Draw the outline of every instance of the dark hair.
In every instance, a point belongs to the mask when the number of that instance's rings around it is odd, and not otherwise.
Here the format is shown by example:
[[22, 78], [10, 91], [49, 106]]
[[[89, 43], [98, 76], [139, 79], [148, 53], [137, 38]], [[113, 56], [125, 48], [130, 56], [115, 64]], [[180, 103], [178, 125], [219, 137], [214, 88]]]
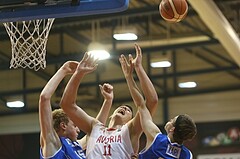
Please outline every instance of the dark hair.
[[69, 120], [69, 119], [68, 117], [62, 109], [55, 109], [52, 113], [53, 120], [52, 123], [53, 121], [53, 126], [56, 132], [58, 132], [60, 129], [60, 123], [63, 122], [66, 124], [68, 124]]
[[197, 129], [195, 124], [191, 117], [185, 114], [186, 115], [179, 115], [176, 120], [174, 124], [175, 130], [174, 128], [173, 138], [177, 143], [181, 144], [185, 141], [187, 140], [191, 140], [196, 134], [197, 133]]

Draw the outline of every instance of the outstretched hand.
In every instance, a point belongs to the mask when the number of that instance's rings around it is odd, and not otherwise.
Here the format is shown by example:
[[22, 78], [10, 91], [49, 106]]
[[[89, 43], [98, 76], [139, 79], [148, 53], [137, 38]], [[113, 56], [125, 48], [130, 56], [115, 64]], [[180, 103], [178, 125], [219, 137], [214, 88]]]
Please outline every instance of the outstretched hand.
[[80, 61], [77, 67], [77, 70], [75, 70], [84, 74], [87, 74], [93, 72], [95, 69], [96, 71], [96, 69], [98, 65], [97, 63], [98, 59], [96, 59], [92, 56], [94, 55], [92, 55], [87, 52], [84, 55], [83, 59]]
[[128, 62], [126, 58], [123, 54], [119, 57], [119, 61], [121, 65], [122, 69], [123, 72], [125, 77], [128, 77], [132, 75], [134, 67], [133, 64], [132, 60], [132, 56], [133, 55], [129, 54], [129, 60]]
[[99, 86], [101, 93], [105, 99], [113, 99], [114, 96], [113, 91], [113, 86], [108, 83], [104, 83], [103, 85], [99, 85]]
[[135, 43], [135, 46], [136, 56], [132, 61], [133, 64], [135, 68], [141, 66], [142, 64], [142, 51], [139, 45]]
[[68, 61], [64, 63], [62, 67], [63, 70], [66, 71], [67, 74], [73, 74], [75, 71], [79, 63], [80, 62], [74, 61]]

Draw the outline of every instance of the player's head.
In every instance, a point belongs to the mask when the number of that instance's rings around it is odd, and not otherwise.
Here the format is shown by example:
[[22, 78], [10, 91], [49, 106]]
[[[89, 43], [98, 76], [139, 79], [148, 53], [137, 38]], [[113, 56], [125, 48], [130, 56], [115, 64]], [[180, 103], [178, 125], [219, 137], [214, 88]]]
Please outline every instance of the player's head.
[[187, 140], [191, 140], [196, 134], [197, 133], [197, 129], [195, 124], [192, 118], [188, 115], [184, 114], [185, 115], [179, 115], [169, 121], [165, 126], [165, 130], [166, 130], [168, 134], [171, 133], [172, 133], [173, 140], [178, 143], [181, 144], [185, 141]]
[[78, 136], [79, 130], [69, 118], [62, 109], [56, 109], [52, 112], [53, 120], [53, 125], [55, 130], [58, 134], [60, 136], [64, 136], [71, 139], [72, 141], [76, 141]]
[[109, 117], [112, 118], [115, 116], [120, 117], [123, 122], [123, 123], [127, 123], [129, 121], [133, 118], [133, 110], [131, 106], [126, 104], [121, 104], [120, 106], [116, 108], [112, 115]]
[[130, 105], [126, 104], [123, 104], [130, 109], [132, 113], [132, 114], [131, 118], [133, 118], [134, 114], [133, 109]]

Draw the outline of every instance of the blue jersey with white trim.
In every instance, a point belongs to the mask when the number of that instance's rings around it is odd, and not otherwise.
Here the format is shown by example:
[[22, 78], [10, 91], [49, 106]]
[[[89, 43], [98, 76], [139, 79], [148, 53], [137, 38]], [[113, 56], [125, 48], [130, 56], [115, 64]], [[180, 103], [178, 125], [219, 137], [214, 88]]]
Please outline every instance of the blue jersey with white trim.
[[153, 142], [149, 148], [140, 152], [138, 158], [141, 159], [192, 159], [192, 154], [184, 145], [180, 145], [176, 143], [171, 143], [169, 138], [165, 135], [160, 133], [158, 134], [157, 134]]
[[[73, 142], [69, 139], [64, 137], [60, 137], [60, 140], [62, 144], [62, 146], [53, 156], [47, 157], [45, 158], [52, 159], [86, 159], [85, 153], [84, 152], [82, 148], [78, 142], [76, 141]], [[44, 156], [43, 158], [42, 153], [40, 149], [40, 159], [44, 159]]]

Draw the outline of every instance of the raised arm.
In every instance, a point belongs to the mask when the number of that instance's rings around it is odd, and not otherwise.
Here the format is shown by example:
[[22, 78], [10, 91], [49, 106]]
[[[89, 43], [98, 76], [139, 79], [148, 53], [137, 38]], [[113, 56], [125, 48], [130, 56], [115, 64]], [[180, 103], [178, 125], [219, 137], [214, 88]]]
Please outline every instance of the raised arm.
[[79, 63], [76, 70], [70, 79], [66, 87], [61, 100], [60, 104], [62, 108], [70, 118], [78, 127], [78, 128], [86, 133], [90, 133], [92, 128], [93, 124], [97, 122], [98, 121], [94, 118], [90, 116], [76, 104], [76, 101], [78, 89], [81, 81], [85, 75], [94, 71], [97, 67], [96, 60], [94, 60], [93, 56], [92, 56], [87, 53], [85, 53], [83, 58]]
[[[96, 118], [99, 121], [105, 125], [108, 118], [108, 115], [112, 105], [113, 97], [113, 86], [107, 83], [102, 84], [104, 85], [99, 85], [100, 90], [102, 95], [103, 95], [104, 99], [102, 106]], [[89, 137], [90, 136], [86, 135], [84, 137], [79, 140], [78, 141], [84, 150], [87, 146], [87, 142]]]
[[[158, 105], [158, 96], [156, 91], [150, 79], [146, 73], [142, 65], [142, 52], [140, 46], [137, 44], [135, 44], [136, 55], [135, 59], [132, 59], [136, 73], [140, 82], [141, 88], [145, 97], [146, 103], [147, 106], [152, 116], [154, 114]], [[131, 55], [130, 58], [132, 58]]]
[[[142, 128], [141, 126], [139, 112], [137, 112], [133, 119], [131, 121], [127, 123], [129, 128], [130, 136], [133, 147], [135, 153], [138, 153], [139, 145], [139, 139], [142, 133]], [[127, 61], [125, 56], [123, 55], [121, 55], [119, 59], [123, 73], [127, 82], [129, 89], [131, 94], [132, 92], [130, 88], [133, 87], [137, 89], [136, 83], [135, 82], [133, 78], [133, 70], [134, 70], [132, 61]], [[139, 100], [135, 100], [134, 103], [136, 105], [140, 105]]]
[[[160, 132], [159, 128], [154, 124], [150, 113], [146, 106], [146, 104], [142, 95], [140, 92], [139, 88], [137, 86], [132, 77], [126, 77], [130, 93], [134, 102], [134, 103], [138, 109], [138, 112], [140, 116], [140, 120], [141, 126], [147, 138], [147, 145], [150, 145], [152, 142], [156, 134]], [[131, 60], [131, 57], [129, 63], [127, 62], [125, 57], [122, 55], [120, 59], [120, 62], [123, 70], [126, 70], [127, 66], [131, 70], [133, 64]], [[135, 124], [134, 129], [136, 129], [136, 125], [138, 121], [138, 113], [135, 118]], [[138, 125], [137, 128], [139, 128]]]
[[40, 139], [40, 143], [42, 150], [43, 155], [46, 156], [50, 156], [54, 154], [59, 148], [61, 145], [60, 141], [57, 134], [54, 129], [52, 122], [52, 113], [51, 102], [51, 98], [59, 84], [62, 80], [67, 74], [71, 74], [75, 71], [78, 64], [78, 62], [72, 61], [68, 61], [58, 70], [48, 82], [45, 86], [40, 95], [39, 102], [39, 119], [41, 132]]
[[137, 108], [138, 106], [138, 111], [140, 115], [140, 122], [144, 133], [145, 133], [147, 141], [146, 142], [146, 149], [151, 145], [156, 135], [161, 132], [159, 128], [155, 125], [152, 119], [152, 117], [150, 113], [142, 96], [138, 89], [133, 86], [130, 86], [129, 88], [133, 99], [136, 104]]
[[102, 106], [96, 118], [98, 120], [104, 124], [105, 125], [108, 118], [108, 115], [110, 111], [112, 104], [114, 95], [113, 94], [113, 86], [107, 83], [102, 84], [104, 85], [99, 85], [100, 90], [102, 95], [103, 95], [104, 99]]

